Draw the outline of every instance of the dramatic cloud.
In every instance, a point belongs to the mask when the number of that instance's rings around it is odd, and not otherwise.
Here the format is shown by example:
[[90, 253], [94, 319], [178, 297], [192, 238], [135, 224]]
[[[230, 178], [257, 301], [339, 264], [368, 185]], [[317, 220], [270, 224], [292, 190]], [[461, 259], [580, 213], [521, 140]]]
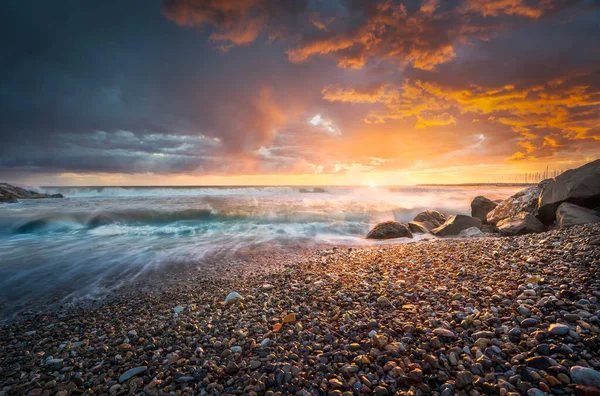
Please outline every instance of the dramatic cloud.
[[540, 168], [552, 163], [577, 164], [597, 157], [600, 150], [600, 44], [599, 2], [592, 0], [331, 0], [134, 0], [122, 3], [52, 2], [31, 7], [21, 2], [3, 2], [0, 10], [6, 21], [0, 28], [4, 55], [0, 63], [0, 142], [0, 178], [8, 180], [41, 180], [58, 175], [84, 180], [118, 174], [123, 183], [141, 173], [150, 177], [241, 177], [272, 175], [309, 175], [314, 181], [355, 180], [361, 175], [388, 174], [392, 184], [401, 173], [437, 175], [436, 166], [467, 173], [491, 167], [514, 169]]

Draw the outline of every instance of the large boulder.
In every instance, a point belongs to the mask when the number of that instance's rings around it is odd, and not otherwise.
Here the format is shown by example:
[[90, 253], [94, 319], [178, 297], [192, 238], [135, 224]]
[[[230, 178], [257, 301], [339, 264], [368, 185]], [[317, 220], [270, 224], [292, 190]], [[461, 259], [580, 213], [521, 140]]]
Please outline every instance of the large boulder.
[[430, 232], [433, 228], [436, 228], [436, 226], [428, 221], [418, 222], [420, 221], [410, 221], [408, 224], [409, 228], [412, 233], [426, 233]]
[[500, 203], [497, 207], [487, 214], [486, 218], [488, 223], [495, 225], [501, 220], [515, 216], [521, 212], [525, 212], [535, 214], [536, 210], [537, 210], [538, 200], [542, 191], [547, 184], [551, 182], [551, 179], [547, 179], [534, 186], [522, 190]]
[[383, 239], [400, 238], [404, 237], [408, 238], [412, 238], [413, 236], [406, 223], [393, 221], [388, 221], [377, 224], [367, 235], [366, 239]]
[[487, 223], [487, 214], [497, 207], [499, 204], [483, 196], [476, 196], [471, 203], [471, 216], [478, 218], [485, 224]]
[[438, 227], [443, 224], [446, 220], [446, 216], [438, 211], [434, 210], [427, 210], [416, 215], [413, 221], [416, 222], [427, 222], [431, 224], [435, 227]]
[[31, 190], [27, 190], [22, 188], [5, 183], [0, 183], [0, 203], [16, 203], [20, 199], [28, 199], [51, 198], [63, 198], [62, 194], [52, 194], [54, 195], [39, 193]]
[[430, 231], [434, 234], [438, 236], [447, 236], [458, 235], [462, 231], [472, 227], [482, 228], [482, 221], [479, 219], [474, 217], [463, 215], [458, 214], [449, 217], [444, 224]]
[[543, 232], [547, 230], [547, 227], [542, 223], [533, 215], [527, 212], [521, 212], [516, 215], [502, 220], [496, 224], [499, 231], [502, 236], [513, 236], [526, 234]]
[[586, 208], [594, 208], [600, 206], [600, 159], [582, 166], [573, 170], [569, 170], [558, 176], [547, 185], [540, 196], [537, 213], [538, 218], [543, 222], [548, 225], [552, 224], [556, 218], [556, 211], [562, 202], [568, 202]]
[[579, 206], [570, 203], [564, 202], [557, 208], [556, 214], [557, 222], [560, 228], [564, 228], [576, 225], [600, 222], [600, 215], [597, 211]]

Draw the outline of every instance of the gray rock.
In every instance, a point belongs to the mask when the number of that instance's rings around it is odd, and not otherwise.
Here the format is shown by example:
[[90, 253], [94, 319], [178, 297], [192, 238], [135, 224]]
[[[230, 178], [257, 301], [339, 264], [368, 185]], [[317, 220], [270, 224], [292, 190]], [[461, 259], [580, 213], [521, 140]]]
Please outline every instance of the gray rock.
[[382, 239], [401, 238], [405, 237], [408, 238], [412, 238], [413, 236], [406, 223], [393, 221], [388, 221], [381, 223], [377, 224], [366, 236], [367, 239]]
[[460, 215], [454, 215], [449, 217], [444, 224], [432, 230], [432, 233], [438, 236], [445, 236], [458, 235], [462, 231], [472, 227], [477, 227], [475, 228], [481, 229], [482, 223], [480, 219], [469, 216], [458, 214]]
[[543, 189], [551, 180], [547, 179], [534, 186], [530, 187], [519, 192], [500, 203], [497, 207], [487, 214], [487, 222], [495, 225], [501, 221], [501, 220], [515, 216], [521, 212], [535, 214], [537, 207], [539, 197]]
[[552, 224], [556, 217], [556, 211], [561, 203], [568, 202], [586, 208], [594, 208], [600, 206], [600, 159], [573, 170], [569, 170], [560, 175], [545, 187], [539, 199], [537, 214], [541, 221], [548, 225]]
[[236, 292], [232, 292], [228, 294], [225, 299], [225, 303], [226, 305], [230, 305], [242, 300], [243, 297], [238, 293]]
[[474, 377], [472, 373], [468, 371], [462, 371], [457, 374], [456, 383], [456, 387], [460, 389], [472, 384], [474, 381]]
[[413, 221], [418, 222], [428, 222], [432, 224], [433, 228], [438, 227], [444, 223], [447, 219], [445, 215], [438, 211], [434, 210], [428, 210], [418, 214], [414, 217]]
[[127, 381], [135, 376], [145, 372], [148, 368], [145, 366], [137, 366], [139, 367], [132, 368], [128, 370], [119, 377], [119, 382], [122, 383]]
[[600, 216], [597, 211], [579, 206], [566, 202], [560, 204], [556, 212], [556, 216], [557, 222], [560, 228], [564, 228], [576, 225], [600, 222]]
[[483, 231], [476, 227], [471, 227], [461, 231], [458, 236], [461, 237], [480, 237], [485, 235]]
[[482, 221], [483, 225], [487, 223], [487, 214], [497, 207], [498, 204], [483, 196], [476, 196], [471, 203], [471, 216], [478, 218]]
[[571, 379], [575, 384], [582, 385], [589, 385], [600, 388], [600, 372], [587, 367], [579, 366], [573, 366], [570, 370]]
[[547, 230], [547, 227], [542, 223], [533, 215], [527, 212], [522, 212], [514, 216], [504, 219], [497, 223], [497, 227], [501, 235], [506, 236], [512, 236], [543, 232]]

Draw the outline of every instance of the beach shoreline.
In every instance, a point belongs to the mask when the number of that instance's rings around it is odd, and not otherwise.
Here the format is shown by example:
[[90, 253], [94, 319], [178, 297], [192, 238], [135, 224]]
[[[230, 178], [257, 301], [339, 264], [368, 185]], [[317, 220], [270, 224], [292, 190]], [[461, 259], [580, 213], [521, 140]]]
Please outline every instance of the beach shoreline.
[[[314, 249], [294, 255], [263, 256], [244, 277], [234, 270], [227, 277], [194, 277], [156, 290], [117, 295], [94, 306], [22, 318], [0, 328], [0, 352], [4, 356], [0, 379], [2, 394], [62, 394], [90, 392], [96, 394], [277, 394], [338, 394], [451, 393], [561, 392], [566, 395], [577, 390], [572, 366], [600, 367], [598, 350], [600, 279], [600, 225], [593, 224], [520, 237], [453, 238], [369, 247]], [[227, 305], [224, 298], [233, 291], [244, 298]]]

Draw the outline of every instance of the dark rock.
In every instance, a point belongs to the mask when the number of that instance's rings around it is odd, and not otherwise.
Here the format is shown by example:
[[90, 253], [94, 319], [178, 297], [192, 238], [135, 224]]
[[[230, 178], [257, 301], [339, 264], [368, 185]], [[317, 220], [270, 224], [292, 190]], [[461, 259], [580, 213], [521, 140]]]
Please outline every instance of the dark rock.
[[431, 228], [439, 227], [447, 220], [445, 215], [435, 210], [427, 210], [416, 215], [413, 221], [418, 222], [429, 222], [434, 226]]
[[527, 212], [521, 212], [521, 213], [501, 221], [497, 224], [500, 234], [504, 236], [510, 236], [521, 235], [531, 233], [537, 233], [546, 231], [547, 227], [542, 223], [533, 215]]
[[487, 222], [486, 218], [488, 213], [490, 212], [498, 206], [498, 204], [483, 196], [476, 196], [471, 203], [471, 216], [481, 219], [483, 224], [486, 224]]
[[366, 236], [367, 239], [386, 239], [406, 237], [407, 238], [412, 238], [413, 236], [406, 223], [393, 221], [388, 221], [381, 223], [377, 224]]
[[543, 189], [551, 180], [547, 179], [534, 186], [530, 187], [519, 192], [500, 203], [497, 207], [487, 214], [487, 222], [494, 225], [504, 219], [515, 216], [521, 212], [525, 212], [535, 214], [538, 204], [538, 200]]
[[541, 221], [548, 225], [552, 224], [556, 217], [556, 211], [561, 203], [567, 202], [587, 208], [594, 208], [600, 205], [600, 159], [599, 159], [573, 170], [569, 170], [558, 176], [547, 185], [540, 196], [537, 214]]
[[433, 228], [437, 227], [433, 224], [427, 221], [420, 222], [416, 221], [412, 221], [408, 223], [408, 224], [410, 231], [414, 233], [425, 233], [430, 232]]
[[27, 190], [22, 188], [5, 183], [0, 183], [0, 203], [16, 203], [20, 199], [30, 199], [53, 198], [63, 198], [62, 194], [45, 194], [36, 192], [31, 190]]
[[550, 360], [548, 357], [544, 356], [536, 356], [525, 359], [525, 364], [529, 367], [531, 367], [540, 370], [544, 370], [548, 369], [551, 365]]
[[570, 375], [572, 380], [575, 384], [582, 385], [588, 385], [600, 388], [600, 372], [586, 367], [576, 365], [570, 368]]
[[449, 217], [444, 224], [432, 230], [432, 234], [433, 233], [438, 236], [445, 236], [458, 235], [462, 231], [471, 227], [476, 227], [481, 229], [482, 223], [480, 219], [469, 216], [458, 214], [460, 215], [454, 215]]
[[557, 222], [560, 228], [571, 227], [569, 226], [584, 224], [600, 222], [600, 215], [594, 210], [575, 205], [564, 201], [557, 209], [556, 214]]

